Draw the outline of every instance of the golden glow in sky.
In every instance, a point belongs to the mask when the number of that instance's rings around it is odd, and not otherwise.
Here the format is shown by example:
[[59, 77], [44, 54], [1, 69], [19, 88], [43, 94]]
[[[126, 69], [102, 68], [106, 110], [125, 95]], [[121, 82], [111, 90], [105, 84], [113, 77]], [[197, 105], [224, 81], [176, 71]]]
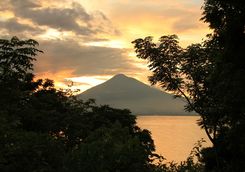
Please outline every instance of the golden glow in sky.
[[65, 78], [65, 85], [64, 82], [59, 82], [57, 83], [59, 87], [64, 88], [69, 87], [73, 90], [86, 90], [94, 86], [101, 84], [107, 80], [111, 78], [111, 76], [106, 76], [108, 77], [102, 76], [104, 77], [98, 76], [88, 77], [84, 76], [84, 77]]
[[127, 48], [127, 44], [124, 42], [120, 40], [108, 40], [110, 41], [106, 41], [90, 42], [86, 43], [83, 45], [91, 46], [106, 47], [115, 48], [124, 49], [122, 48]]
[[0, 34], [6, 37], [16, 36], [20, 38], [29, 38], [36, 39], [40, 44], [40, 49], [44, 51], [37, 59], [35, 66], [35, 70], [37, 77], [54, 79], [57, 87], [66, 88], [69, 84], [68, 80], [73, 82], [73, 88], [78, 88], [82, 91], [101, 83], [118, 73], [122, 73], [140, 80], [147, 83], [147, 77], [150, 73], [147, 68], [146, 62], [136, 58], [131, 42], [138, 38], [143, 38], [147, 36], [153, 36], [156, 42], [161, 35], [177, 34], [180, 39], [180, 44], [184, 47], [192, 43], [201, 42], [205, 35], [210, 32], [207, 25], [200, 21], [201, 13], [202, 0], [106, 0], [51, 0], [39, 0], [35, 1], [27, 0], [17, 0], [13, 1], [5, 0], [0, 0]]
[[57, 39], [62, 36], [62, 32], [59, 32], [58, 30], [50, 28], [48, 28], [45, 33], [44, 32], [41, 36], [40, 34], [40, 38], [48, 40], [51, 39]]

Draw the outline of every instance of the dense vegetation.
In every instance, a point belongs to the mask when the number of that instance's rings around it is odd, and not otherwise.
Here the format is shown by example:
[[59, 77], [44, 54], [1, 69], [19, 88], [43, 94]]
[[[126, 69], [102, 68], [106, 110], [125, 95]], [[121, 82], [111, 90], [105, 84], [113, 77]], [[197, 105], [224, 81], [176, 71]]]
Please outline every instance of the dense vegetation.
[[36, 48], [39, 44], [33, 40], [19, 40], [16, 36], [9, 40], [0, 39], [0, 124], [0, 171], [7, 172], [17, 171], [34, 172], [49, 172], [53, 171], [62, 172], [83, 171], [90, 172], [128, 172], [132, 171], [136, 172], [173, 171], [180, 171], [183, 169], [198, 169], [202, 168], [202, 164], [194, 164], [192, 155], [188, 160], [179, 165], [173, 163], [163, 164], [163, 158], [153, 152], [155, 150], [153, 141], [148, 130], [142, 130], [136, 126], [135, 116], [131, 114], [129, 110], [124, 109], [115, 109], [108, 106], [96, 106], [94, 100], [90, 100], [85, 102], [76, 98], [70, 90], [59, 90], [55, 89], [53, 81], [48, 79], [43, 80], [39, 79], [34, 80], [34, 76], [32, 72], [33, 62], [37, 54], [43, 52]]
[[[243, 0], [205, 0], [203, 16], [202, 20], [208, 23], [213, 32], [203, 43], [190, 45], [186, 48], [179, 47], [177, 35], [161, 36], [159, 45], [152, 42], [152, 38], [138, 39], [134, 41], [137, 57], [149, 60], [149, 68], [154, 72], [150, 78], [151, 84], [159, 84], [163, 88], [185, 98], [187, 102], [186, 110], [195, 111], [200, 114], [199, 124], [206, 132], [213, 146], [209, 148], [200, 149], [200, 144], [195, 148], [190, 157], [179, 165], [172, 163], [167, 164], [162, 162], [162, 157], [154, 153], [154, 144], [149, 132], [136, 126], [135, 117], [128, 110], [116, 109], [106, 106], [97, 106], [93, 100], [85, 102], [76, 99], [69, 90], [56, 90], [53, 81], [48, 79], [35, 79], [33, 72], [33, 62], [38, 54], [43, 52], [37, 49], [38, 43], [33, 40], [19, 40], [16, 36], [9, 40], [0, 39], [0, 171], [7, 172], [18, 171], [33, 172], [69, 171], [104, 172], [127, 172], [134, 171], [147, 172], [216, 171], [233, 171], [237, 172], [245, 170], [245, 94], [243, 90], [245, 83], [245, 66], [243, 58], [245, 57], [245, 4]], [[194, 156], [198, 157], [198, 162], [194, 163]]]
[[93, 100], [85, 102], [78, 100], [67, 91], [56, 90], [52, 80], [34, 80], [32, 69], [34, 57], [41, 51], [36, 48], [38, 44], [35, 40], [19, 40], [16, 36], [9, 40], [0, 40], [0, 123], [0, 171], [34, 171], [38, 172], [51, 171], [89, 171], [93, 172], [100, 171], [150, 171], [153, 169], [152, 160], [158, 156], [152, 153], [154, 150], [154, 145], [150, 135], [149, 131], [138, 128], [135, 123], [135, 117], [127, 110], [114, 109], [107, 106], [96, 106]]
[[166, 90], [175, 93], [176, 97], [183, 96], [187, 101], [186, 110], [197, 112], [201, 117], [199, 123], [202, 128], [204, 128], [214, 147], [203, 149], [200, 161], [204, 162], [206, 171], [245, 171], [245, 108], [245, 93], [243, 89], [245, 84], [245, 65], [244, 61], [245, 53], [245, 2], [242, 0], [205, 0], [203, 8], [204, 9], [202, 21], [209, 23], [209, 27], [213, 30], [212, 34], [208, 35], [206, 40], [202, 43], [198, 44], [193, 44], [185, 48], [179, 47], [178, 37], [175, 35], [162, 36], [157, 44], [153, 43], [151, 36], [144, 39], [138, 39], [134, 41], [135, 48], [138, 58], [147, 59], [149, 63], [149, 69], [154, 73], [149, 79], [152, 84], [158, 84]]
[[[95, 172], [132, 172], [184, 171], [186, 170], [199, 171], [203, 167], [201, 163], [194, 164], [193, 160], [194, 154], [189, 157], [187, 161], [179, 165], [174, 163], [163, 163], [164, 158], [154, 153], [155, 150], [153, 141], [148, 130], [142, 130], [136, 126], [135, 116], [131, 114], [129, 110], [115, 109], [108, 106], [96, 106], [94, 100], [90, 100], [85, 102], [76, 98], [70, 90], [59, 90], [55, 89], [53, 81], [48, 79], [43, 80], [39, 79], [34, 80], [34, 76], [32, 72], [33, 62], [37, 54], [43, 52], [36, 48], [39, 44], [33, 40], [19, 40], [16, 36], [9, 40], [0, 39], [0, 124], [0, 171], [7, 172], [17, 171], [34, 172], [49, 172], [53, 171], [66, 172], [78, 171]], [[193, 153], [197, 153], [200, 151], [195, 151]]]

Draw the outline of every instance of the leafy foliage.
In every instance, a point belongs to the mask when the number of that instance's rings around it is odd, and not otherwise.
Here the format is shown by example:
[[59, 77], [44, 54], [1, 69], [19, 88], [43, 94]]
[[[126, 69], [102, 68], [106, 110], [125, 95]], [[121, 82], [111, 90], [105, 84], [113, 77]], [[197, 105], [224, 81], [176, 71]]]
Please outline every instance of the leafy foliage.
[[203, 158], [199, 160], [205, 163], [206, 171], [244, 171], [245, 167], [242, 162], [245, 161], [244, 147], [245, 143], [243, 134], [245, 125], [244, 120], [245, 113], [244, 108], [245, 102], [243, 89], [245, 84], [245, 79], [244, 75], [245, 69], [244, 59], [245, 39], [245, 4], [243, 0], [205, 0], [203, 8], [204, 10], [202, 20], [208, 23], [211, 29], [213, 29], [213, 33], [207, 36], [207, 40], [200, 44], [195, 44], [191, 45], [186, 48], [181, 48], [178, 43], [178, 39], [176, 35], [172, 35], [164, 36], [159, 39], [159, 43], [153, 43], [151, 36], [144, 39], [138, 39], [133, 41], [137, 55], [140, 58], [148, 60], [149, 68], [154, 74], [148, 78], [152, 84], [158, 84], [166, 90], [174, 93], [176, 97], [184, 97], [187, 103], [186, 109], [197, 112], [201, 117], [199, 123], [205, 130], [209, 138], [213, 144], [212, 148], [203, 149]]
[[201, 151], [203, 150], [202, 145], [203, 142], [205, 142], [205, 140], [201, 139], [195, 145], [190, 154], [185, 161], [181, 161], [180, 163], [175, 163], [174, 161], [165, 163], [164, 162], [165, 159], [163, 157], [156, 160], [159, 161], [155, 163], [158, 165], [154, 168], [154, 172], [200, 172], [204, 171], [204, 166], [200, 159], [203, 158], [202, 155]]
[[214, 133], [212, 124], [210, 124], [206, 116], [211, 113], [208, 107], [210, 104], [210, 98], [207, 94], [208, 77], [210, 76], [214, 67], [212, 60], [207, 54], [206, 43], [200, 44], [194, 44], [189, 46], [185, 49], [179, 46], [178, 37], [175, 35], [171, 35], [167, 36], [164, 36], [159, 39], [159, 43], [158, 45], [152, 42], [152, 37], [147, 37], [144, 39], [138, 39], [132, 42], [135, 44], [135, 49], [138, 57], [143, 59], [147, 59], [149, 63], [148, 67], [153, 73], [153, 75], [149, 77], [149, 81], [153, 84], [159, 84], [163, 88], [168, 91], [174, 92], [176, 97], [180, 97], [183, 96], [187, 102], [186, 109], [190, 111], [195, 111], [201, 115], [201, 124], [205, 129], [211, 141], [214, 141], [210, 134]]
[[86, 102], [77, 99], [68, 92], [55, 89], [53, 81], [48, 79], [44, 80], [40, 79], [34, 81], [34, 76], [32, 72], [34, 58], [40, 50], [35, 47], [39, 44], [33, 40], [19, 40], [16, 36], [9, 40], [0, 40], [0, 102], [1, 106], [0, 111], [0, 171], [34, 171], [40, 172], [49, 171], [89, 171], [93, 172], [100, 171], [151, 171], [154, 166], [152, 163], [154, 157], [159, 157], [152, 152], [155, 150], [153, 140], [151, 139], [150, 132], [146, 130], [142, 130], [136, 126], [135, 117], [127, 110], [115, 109], [108, 106], [96, 106], [94, 100], [90, 100]]

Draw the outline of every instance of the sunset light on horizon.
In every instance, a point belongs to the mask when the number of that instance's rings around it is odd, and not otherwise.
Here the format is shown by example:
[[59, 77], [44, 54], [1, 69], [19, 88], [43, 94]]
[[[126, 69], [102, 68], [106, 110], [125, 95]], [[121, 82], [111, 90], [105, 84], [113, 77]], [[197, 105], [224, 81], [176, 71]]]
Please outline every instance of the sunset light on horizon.
[[72, 172], [82, 171], [89, 172], [131, 172], [135, 171], [146, 172], [180, 172], [184, 171], [203, 172], [236, 172], [245, 171], [245, 94], [244, 90], [245, 80], [245, 0], [50, 0], [0, 0], [0, 133], [0, 171], [14, 171], [39, 172], [43, 171]]
[[146, 61], [141, 60], [136, 57], [131, 42], [138, 38], [143, 38], [147, 36], [153, 36], [156, 42], [163, 35], [177, 34], [179, 38], [180, 45], [184, 47], [193, 43], [201, 42], [210, 31], [207, 24], [200, 20], [202, 13], [201, 8], [203, 1], [199, 0], [166, 0], [162, 1], [158, 0], [137, 0], [133, 1], [125, 0], [104, 0], [103, 2], [98, 0], [75, 0], [71, 1], [67, 0], [62, 1], [54, 0], [55, 1], [41, 0], [34, 1], [28, 0], [4, 0], [0, 2], [0, 33], [3, 37], [8, 38], [15, 36], [22, 39], [34, 39], [40, 43], [39, 47], [44, 53], [38, 55], [34, 70], [37, 78], [49, 78], [54, 80], [57, 87], [64, 88], [68, 88], [67, 80], [74, 82], [73, 88], [83, 91], [105, 81], [118, 73], [122, 73], [130, 77], [136, 78], [149, 85], [147, 78], [150, 73], [147, 68]]

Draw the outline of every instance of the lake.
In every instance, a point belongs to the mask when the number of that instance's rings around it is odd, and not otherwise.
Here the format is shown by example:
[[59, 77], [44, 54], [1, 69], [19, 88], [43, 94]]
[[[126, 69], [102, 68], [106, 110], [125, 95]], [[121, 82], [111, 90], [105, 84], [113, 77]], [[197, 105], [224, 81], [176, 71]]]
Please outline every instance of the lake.
[[156, 152], [161, 155], [169, 161], [174, 161], [178, 162], [182, 161], [186, 159], [190, 153], [196, 142], [202, 138], [203, 138], [207, 141], [203, 145], [204, 147], [212, 145], [211, 144], [206, 135], [204, 130], [201, 130], [197, 124], [198, 116], [137, 116], [137, 125], [142, 129], [148, 129], [152, 133], [152, 137], [154, 141], [156, 148]]

